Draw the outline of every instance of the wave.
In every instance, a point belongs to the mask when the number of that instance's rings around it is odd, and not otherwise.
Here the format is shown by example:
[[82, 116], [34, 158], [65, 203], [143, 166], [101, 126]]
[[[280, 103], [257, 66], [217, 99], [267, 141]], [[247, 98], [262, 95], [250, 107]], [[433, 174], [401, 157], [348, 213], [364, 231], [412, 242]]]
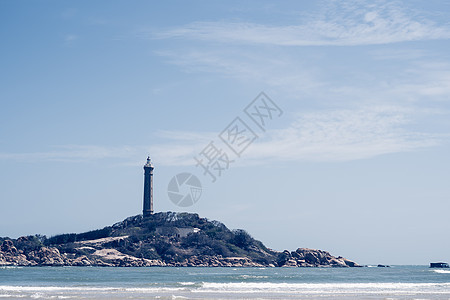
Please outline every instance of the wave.
[[18, 286], [0, 285], [0, 298], [9, 297], [28, 297], [51, 298], [72, 297], [91, 298], [101, 294], [103, 298], [114, 298], [118, 297], [125, 298], [132, 297], [145, 298], [163, 294], [176, 296], [197, 295], [202, 296], [232, 294], [236, 297], [244, 297], [254, 295], [274, 295], [274, 297], [283, 297], [283, 295], [339, 295], [385, 295], [390, 294], [406, 296], [421, 293], [439, 295], [450, 295], [450, 283], [381, 283], [377, 282], [371, 283], [285, 283], [263, 282], [177, 282], [176, 286], [166, 286], [162, 285], [153, 287], [99, 286]]
[[433, 272], [443, 274], [450, 274], [450, 270], [444, 270], [438, 269], [436, 270], [432, 270]]
[[87, 292], [106, 292], [110, 291], [112, 292], [116, 291], [135, 292], [148, 292], [169, 291], [184, 290], [180, 287], [147, 287], [143, 288], [137, 287], [136, 288], [132, 287], [90, 287], [82, 286], [76, 287], [46, 286], [0, 286], [0, 292], [4, 291], [13, 292], [76, 292], [80, 291]]
[[245, 283], [219, 283], [203, 282], [203, 288], [197, 292], [228, 292], [247, 293], [264, 292], [281, 293], [290, 292], [310, 294], [331, 293], [347, 293], [351, 294], [360, 293], [401, 293], [406, 294], [418, 292], [437, 293], [450, 293], [450, 283], [275, 283], [271, 282]]
[[177, 283], [183, 286], [186, 286], [195, 285], [198, 283], [192, 282], [179, 282]]
[[319, 291], [330, 290], [347, 290], [356, 289], [360, 290], [379, 289], [427, 289], [438, 288], [450, 290], [450, 283], [284, 283], [262, 282], [230, 282], [226, 283], [220, 282], [204, 282], [200, 283], [190, 282], [178, 282], [179, 286], [133, 287], [99, 287], [77, 286], [10, 286], [4, 285], [0, 286], [0, 291], [31, 291], [35, 292], [56, 291], [137, 291], [147, 292], [166, 290], [182, 290], [184, 285], [187, 287], [192, 286], [200, 289], [231, 290], [241, 291], [250, 290], [304, 290], [311, 291], [315, 290]]
[[242, 279], [262, 279], [269, 278], [269, 276], [263, 275], [244, 275], [246, 274], [237, 276], [237, 278]]

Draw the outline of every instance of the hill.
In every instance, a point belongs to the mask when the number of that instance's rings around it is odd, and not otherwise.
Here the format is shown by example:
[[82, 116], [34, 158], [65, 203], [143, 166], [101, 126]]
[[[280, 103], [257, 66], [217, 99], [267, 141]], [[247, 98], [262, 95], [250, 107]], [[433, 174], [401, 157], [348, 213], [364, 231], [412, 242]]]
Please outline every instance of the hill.
[[113, 225], [100, 229], [78, 234], [72, 233], [53, 236], [49, 238], [41, 235], [27, 236], [16, 239], [0, 238], [0, 265], [37, 266], [188, 266], [229, 267], [358, 267], [359, 265], [342, 257], [335, 257], [326, 251], [302, 248], [292, 251], [277, 252], [268, 248], [261, 242], [253, 238], [244, 230], [229, 230], [222, 222], [208, 220], [191, 213], [160, 212], [145, 218], [141, 215], [133, 216]]

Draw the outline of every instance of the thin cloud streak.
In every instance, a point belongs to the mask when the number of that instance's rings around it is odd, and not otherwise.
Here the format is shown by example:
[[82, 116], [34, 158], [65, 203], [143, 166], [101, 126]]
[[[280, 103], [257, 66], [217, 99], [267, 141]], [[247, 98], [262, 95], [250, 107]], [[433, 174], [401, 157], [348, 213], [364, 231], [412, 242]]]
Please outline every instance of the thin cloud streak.
[[54, 150], [38, 152], [16, 153], [0, 153], [0, 160], [12, 160], [21, 161], [25, 163], [36, 162], [54, 161], [57, 162], [82, 162], [102, 159], [126, 157], [133, 153], [136, 149], [130, 146], [110, 147], [91, 145], [64, 145], [62, 146], [54, 146]]
[[445, 39], [450, 38], [450, 28], [446, 26], [440, 26], [397, 5], [392, 3], [383, 3], [375, 5], [362, 5], [356, 1], [341, 8], [338, 16], [332, 6], [320, 14], [305, 17], [302, 23], [295, 25], [276, 26], [245, 22], [196, 22], [180, 27], [157, 32], [153, 31], [140, 33], [141, 36], [162, 39], [182, 38], [223, 43], [259, 44], [286, 46], [348, 46], [388, 44], [411, 41]]
[[[322, 112], [313, 112], [299, 115], [291, 125], [284, 129], [268, 131], [262, 139], [258, 140], [247, 149], [239, 163], [244, 165], [249, 164], [265, 164], [269, 162], [334, 161], [348, 161], [372, 158], [384, 154], [414, 151], [439, 145], [445, 136], [411, 131], [406, 128], [412, 121], [409, 116], [416, 112], [407, 109], [389, 106], [379, 106], [352, 110], [338, 110]], [[112, 147], [71, 145], [62, 147], [57, 151], [30, 153], [0, 153], [0, 160], [21, 160], [25, 162], [36, 161], [86, 162], [104, 159], [109, 159], [122, 165], [138, 165], [142, 160], [143, 153], [150, 154], [159, 165], [170, 166], [191, 166], [195, 163], [193, 159], [216, 135], [209, 133], [164, 131], [158, 134], [166, 137], [172, 141], [149, 146], [134, 146]]]

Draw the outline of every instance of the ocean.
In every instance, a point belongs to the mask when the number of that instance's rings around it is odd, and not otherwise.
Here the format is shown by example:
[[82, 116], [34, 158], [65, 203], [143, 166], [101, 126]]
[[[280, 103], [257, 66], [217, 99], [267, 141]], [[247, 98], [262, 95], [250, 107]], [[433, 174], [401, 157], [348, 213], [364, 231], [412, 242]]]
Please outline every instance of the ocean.
[[431, 269], [426, 266], [393, 266], [389, 268], [366, 267], [362, 268], [192, 268], [149, 267], [145, 268], [73, 267], [0, 267], [0, 298], [41, 299], [192, 299], [362, 299], [450, 299], [450, 270], [440, 269]]

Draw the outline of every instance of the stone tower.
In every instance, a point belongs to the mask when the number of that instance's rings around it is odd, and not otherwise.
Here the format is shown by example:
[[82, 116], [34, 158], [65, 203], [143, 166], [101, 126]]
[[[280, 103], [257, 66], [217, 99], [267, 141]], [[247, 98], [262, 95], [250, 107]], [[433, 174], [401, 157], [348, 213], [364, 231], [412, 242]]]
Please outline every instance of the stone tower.
[[147, 160], [146, 164], [144, 166], [144, 186], [143, 207], [143, 216], [146, 217], [152, 214], [153, 214], [153, 172], [154, 168], [151, 162], [150, 157], [148, 157]]

